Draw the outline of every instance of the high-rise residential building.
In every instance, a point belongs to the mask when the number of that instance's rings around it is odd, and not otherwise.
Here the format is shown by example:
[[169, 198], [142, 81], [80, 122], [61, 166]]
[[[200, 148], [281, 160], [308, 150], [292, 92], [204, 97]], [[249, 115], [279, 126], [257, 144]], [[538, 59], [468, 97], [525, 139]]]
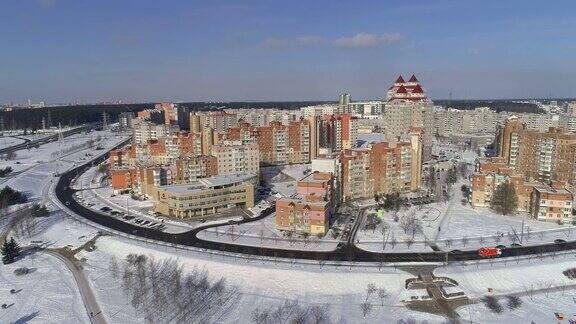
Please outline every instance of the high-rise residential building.
[[164, 124], [165, 122], [165, 115], [163, 110], [151, 109], [145, 109], [147, 110], [139, 111], [137, 114], [137, 118], [141, 120], [150, 122], [154, 124]]
[[190, 127], [189, 125], [190, 132], [194, 134], [201, 133], [202, 127], [201, 121], [201, 117], [200, 115], [196, 113], [191, 112], [189, 113]]
[[310, 126], [308, 120], [303, 119], [296, 122], [291, 122], [288, 126], [276, 121], [271, 123], [266, 127], [254, 127], [248, 123], [244, 123], [234, 128], [230, 128], [223, 137], [223, 140], [240, 141], [243, 145], [257, 142], [260, 154], [260, 163], [264, 165], [280, 165], [298, 163], [308, 163], [310, 160]]
[[186, 184], [201, 178], [209, 177], [219, 175], [218, 168], [217, 157], [198, 155], [196, 156], [185, 157], [175, 160], [175, 168], [174, 183], [179, 184]]
[[157, 140], [162, 137], [167, 137], [174, 132], [178, 131], [177, 127], [175, 128], [169, 125], [163, 124], [155, 124], [151, 122], [143, 120], [137, 119], [133, 121], [133, 139], [134, 143], [138, 144], [142, 144], [146, 143], [151, 140]]
[[346, 93], [341, 93], [339, 97], [339, 105], [342, 106], [346, 106], [350, 104], [351, 102], [351, 98], [350, 94]]
[[326, 115], [331, 115], [339, 113], [340, 109], [340, 107], [336, 105], [330, 104], [327, 104], [323, 105], [309, 106], [300, 108], [300, 113], [301, 111], [303, 118], [308, 118], [312, 116], [318, 116], [322, 117]]
[[370, 169], [371, 163], [370, 149], [349, 149], [340, 153], [342, 190], [342, 200], [345, 201], [364, 198], [369, 198], [374, 196], [374, 180]]
[[217, 160], [218, 175], [229, 175], [242, 173], [259, 175], [260, 156], [257, 143], [243, 145], [240, 141], [232, 141], [230, 142], [226, 142], [213, 147], [212, 154]]
[[387, 101], [385, 107], [384, 117], [385, 123], [385, 133], [388, 140], [401, 138], [405, 137], [409, 132], [410, 128], [415, 127], [419, 127], [424, 129], [423, 138], [422, 160], [427, 161], [431, 158], [434, 121], [432, 110], [432, 103], [428, 98], [424, 89], [414, 75], [406, 82], [401, 75], [390, 88], [387, 93]]
[[358, 119], [350, 114], [338, 114], [336, 115], [325, 115], [321, 121], [319, 133], [320, 134], [319, 145], [321, 147], [330, 149], [333, 152], [339, 152], [345, 149], [355, 148], [358, 136]]
[[172, 103], [157, 103], [159, 104], [155, 104], [155, 109], [164, 112], [164, 123], [168, 125], [179, 125], [178, 121], [179, 113], [178, 115], [178, 110], [176, 105]]
[[412, 129], [410, 142], [383, 142], [371, 144], [365, 148], [344, 150], [340, 155], [341, 167], [342, 197], [344, 201], [362, 198], [370, 198], [377, 194], [406, 193], [420, 189], [421, 177], [421, 164], [417, 164], [422, 154], [421, 149], [422, 129]]
[[567, 115], [571, 117], [576, 117], [576, 102], [570, 102], [567, 107]]
[[124, 128], [124, 129], [133, 127], [132, 126], [132, 122], [134, 118], [134, 113], [130, 112], [122, 112], [121, 114], [120, 112], [118, 119], [120, 128]]
[[516, 169], [516, 171], [528, 179], [549, 183], [555, 181], [565, 181], [571, 186], [576, 186], [576, 169], [574, 166], [576, 163], [576, 134], [567, 132], [559, 128], [551, 128], [546, 132], [527, 130], [525, 124], [520, 122], [517, 118], [512, 117], [507, 121], [502, 130], [500, 137], [500, 155], [508, 165]]

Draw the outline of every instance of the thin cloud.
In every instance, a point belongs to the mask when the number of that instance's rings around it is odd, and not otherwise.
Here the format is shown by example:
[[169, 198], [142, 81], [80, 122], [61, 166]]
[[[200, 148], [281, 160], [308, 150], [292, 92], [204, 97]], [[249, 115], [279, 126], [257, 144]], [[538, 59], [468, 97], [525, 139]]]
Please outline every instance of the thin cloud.
[[304, 35], [306, 36], [301, 36], [293, 38], [279, 38], [271, 37], [265, 38], [261, 45], [266, 48], [275, 49], [282, 49], [294, 47], [301, 47], [318, 45], [322, 42], [322, 38], [320, 36]]
[[359, 33], [351, 37], [345, 37], [334, 40], [333, 44], [335, 47], [346, 48], [363, 48], [376, 47], [390, 44], [398, 42], [402, 39], [401, 35], [397, 33], [388, 33], [380, 35], [376, 35], [367, 33]]

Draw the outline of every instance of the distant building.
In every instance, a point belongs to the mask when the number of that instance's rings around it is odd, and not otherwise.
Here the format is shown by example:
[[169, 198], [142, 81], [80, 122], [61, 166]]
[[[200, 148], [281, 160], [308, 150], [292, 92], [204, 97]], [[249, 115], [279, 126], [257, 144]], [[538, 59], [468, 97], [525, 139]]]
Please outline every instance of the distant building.
[[134, 114], [131, 112], [123, 112], [119, 114], [119, 126], [124, 129], [133, 127], [132, 126], [132, 122], [134, 118]]
[[137, 114], [137, 118], [141, 120], [150, 122], [154, 124], [164, 124], [165, 122], [165, 116], [164, 111], [155, 109], [145, 109], [147, 110], [139, 111]]
[[346, 106], [350, 104], [351, 102], [351, 98], [350, 94], [345, 93], [341, 93], [339, 99], [339, 105], [344, 106]]
[[174, 128], [169, 125], [163, 124], [158, 125], [151, 122], [140, 120], [133, 120], [133, 139], [134, 143], [139, 144], [144, 144], [152, 140], [157, 140], [163, 137], [167, 137], [179, 130], [176, 128]]

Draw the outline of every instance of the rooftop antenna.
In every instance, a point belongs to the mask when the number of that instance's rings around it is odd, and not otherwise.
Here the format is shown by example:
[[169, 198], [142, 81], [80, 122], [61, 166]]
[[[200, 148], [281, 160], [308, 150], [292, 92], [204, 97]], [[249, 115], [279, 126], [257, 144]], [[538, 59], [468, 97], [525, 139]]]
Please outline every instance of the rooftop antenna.
[[448, 107], [450, 108], [452, 104], [452, 91], [450, 91], [449, 94], [449, 98]]

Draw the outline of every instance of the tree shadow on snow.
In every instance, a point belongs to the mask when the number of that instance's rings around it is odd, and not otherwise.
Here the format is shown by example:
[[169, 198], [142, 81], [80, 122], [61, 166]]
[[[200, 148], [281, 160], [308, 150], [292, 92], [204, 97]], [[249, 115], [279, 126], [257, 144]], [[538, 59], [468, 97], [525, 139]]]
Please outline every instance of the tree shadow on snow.
[[14, 324], [22, 324], [27, 323], [32, 320], [39, 315], [39, 311], [37, 311], [30, 314], [29, 315], [23, 316], [14, 322]]

